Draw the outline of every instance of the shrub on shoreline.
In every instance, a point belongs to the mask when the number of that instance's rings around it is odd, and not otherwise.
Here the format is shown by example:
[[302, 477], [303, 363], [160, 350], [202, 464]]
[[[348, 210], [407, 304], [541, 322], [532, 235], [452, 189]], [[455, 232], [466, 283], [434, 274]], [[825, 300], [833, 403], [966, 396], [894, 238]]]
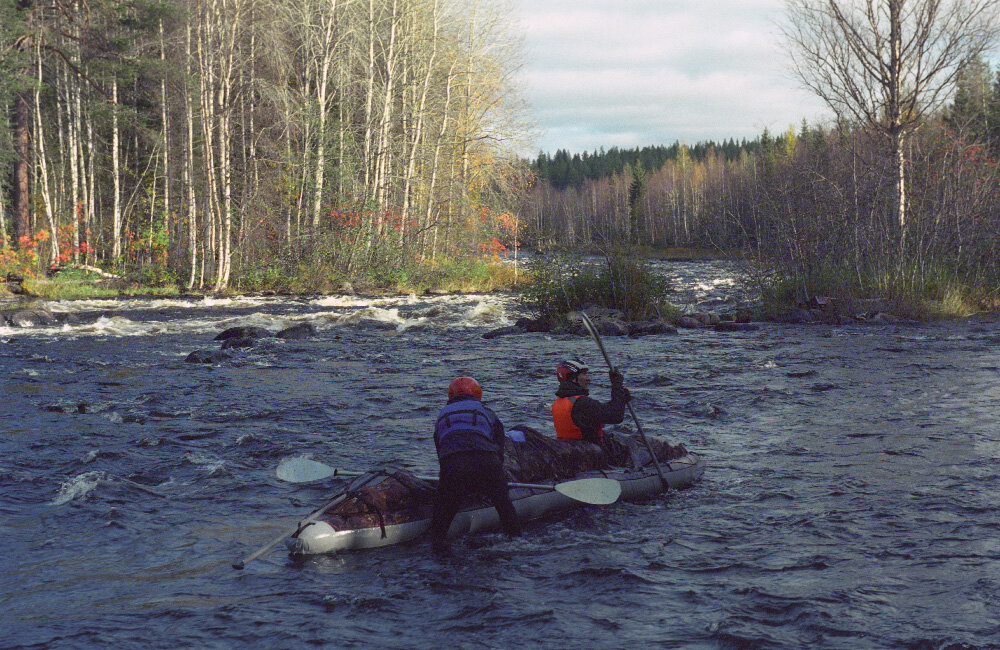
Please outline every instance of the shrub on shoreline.
[[607, 255], [602, 263], [590, 266], [578, 257], [560, 257], [532, 265], [532, 281], [521, 290], [522, 300], [527, 307], [534, 309], [554, 322], [565, 322], [567, 313], [591, 305], [620, 310], [627, 319], [640, 320], [672, 316], [676, 310], [666, 299], [671, 286], [667, 279], [654, 273], [647, 265], [626, 252], [616, 252]]
[[760, 317], [764, 320], [774, 319], [819, 297], [831, 298], [852, 314], [875, 310], [884, 311], [905, 319], [924, 321], [951, 318], [962, 318], [986, 311], [996, 311], [1000, 305], [1000, 285], [980, 281], [973, 284], [943, 264], [931, 267], [898, 269], [891, 274], [883, 270], [858, 273], [846, 268], [832, 268], [810, 273], [759, 275], [757, 279], [761, 292]]

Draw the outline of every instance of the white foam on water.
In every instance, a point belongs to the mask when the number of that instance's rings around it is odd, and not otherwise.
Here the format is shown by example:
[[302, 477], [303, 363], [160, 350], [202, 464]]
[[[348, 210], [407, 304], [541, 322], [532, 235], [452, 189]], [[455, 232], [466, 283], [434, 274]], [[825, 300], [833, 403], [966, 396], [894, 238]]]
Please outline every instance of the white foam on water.
[[406, 329], [408, 323], [420, 322], [424, 320], [419, 318], [415, 319], [405, 319], [400, 316], [398, 308], [385, 309], [380, 307], [370, 306], [346, 315], [341, 318], [339, 322], [346, 323], [356, 323], [362, 320], [373, 320], [388, 323], [396, 326], [398, 330]]
[[236, 317], [198, 318], [183, 320], [157, 321], [134, 321], [119, 315], [102, 316], [92, 323], [80, 324], [64, 324], [54, 327], [17, 329], [16, 334], [44, 335], [49, 334], [67, 337], [108, 336], [126, 337], [171, 334], [217, 334], [226, 329], [236, 326], [254, 326], [269, 330], [273, 335], [281, 330], [309, 319], [304, 319], [300, 316], [290, 317], [261, 313], [255, 313]]
[[248, 432], [238, 437], [236, 441], [236, 446], [241, 445], [248, 441], [255, 440], [257, 438], [253, 434]]
[[189, 462], [200, 467], [204, 468], [209, 476], [213, 476], [222, 470], [226, 464], [224, 460], [204, 454], [200, 452], [191, 452], [185, 455], [185, 459]]
[[375, 301], [370, 298], [361, 298], [356, 296], [344, 295], [331, 295], [311, 300], [309, 304], [322, 307], [364, 307], [372, 305]]
[[152, 324], [138, 323], [122, 316], [102, 316], [93, 323], [80, 326], [64, 325], [62, 331], [66, 333], [89, 333], [101, 335], [103, 334], [119, 336], [127, 336], [151, 333]]
[[172, 298], [149, 299], [145, 298], [118, 298], [53, 301], [45, 303], [42, 307], [54, 313], [71, 313], [87, 311], [148, 310], [182, 309], [193, 310], [220, 307], [252, 307], [285, 301], [281, 298], [257, 296], [237, 296], [223, 298], [205, 297], [199, 300]]
[[58, 493], [54, 499], [50, 502], [50, 505], [62, 505], [84, 497], [100, 484], [105, 478], [104, 472], [96, 471], [91, 471], [77, 476], [62, 483]]
[[695, 283], [692, 288], [696, 290], [705, 291], [709, 291], [723, 287], [734, 287], [739, 283], [735, 277], [728, 277], [726, 278], [718, 278], [708, 281]]
[[464, 313], [464, 324], [468, 326], [473, 326], [487, 324], [498, 324], [507, 320], [505, 306], [500, 303], [481, 300]]
[[233, 327], [258, 327], [276, 333], [301, 321], [298, 317], [289, 317], [259, 312], [250, 314], [227, 318], [216, 322], [215, 325], [221, 331]]

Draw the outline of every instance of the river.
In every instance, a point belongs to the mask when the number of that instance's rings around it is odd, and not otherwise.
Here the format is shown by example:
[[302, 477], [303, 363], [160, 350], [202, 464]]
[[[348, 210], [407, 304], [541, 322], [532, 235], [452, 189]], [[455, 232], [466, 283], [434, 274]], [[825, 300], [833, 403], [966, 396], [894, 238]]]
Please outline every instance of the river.
[[[696, 486], [644, 502], [585, 508], [526, 526], [523, 539], [481, 533], [456, 540], [453, 559], [434, 558], [426, 543], [293, 560], [278, 546], [239, 572], [230, 565], [274, 538], [321, 504], [338, 483], [288, 485], [274, 475], [279, 461], [304, 455], [350, 470], [394, 466], [434, 473], [432, 422], [454, 375], [472, 374], [484, 385], [484, 399], [508, 425], [525, 424], [548, 431], [556, 362], [574, 355], [601, 369], [601, 355], [588, 337], [538, 333], [484, 340], [482, 334], [525, 315], [510, 296], [494, 294], [380, 299], [358, 297], [106, 300], [49, 303], [68, 323], [31, 329], [0, 327], [0, 406], [1, 646], [37, 648], [307, 647], [602, 648], [927, 648], [1000, 646], [1000, 407], [1000, 317], [927, 324], [763, 325], [755, 331], [682, 330], [676, 335], [605, 339], [609, 354], [623, 370], [643, 429], [707, 455], [708, 471]], [[684, 306], [719, 305], [743, 292], [733, 269], [722, 263], [663, 263]], [[235, 324], [278, 329], [302, 322], [316, 326], [314, 339], [269, 342], [212, 365], [184, 362], [193, 350], [218, 350], [215, 334]], [[594, 395], [607, 398], [607, 375], [595, 370]]]

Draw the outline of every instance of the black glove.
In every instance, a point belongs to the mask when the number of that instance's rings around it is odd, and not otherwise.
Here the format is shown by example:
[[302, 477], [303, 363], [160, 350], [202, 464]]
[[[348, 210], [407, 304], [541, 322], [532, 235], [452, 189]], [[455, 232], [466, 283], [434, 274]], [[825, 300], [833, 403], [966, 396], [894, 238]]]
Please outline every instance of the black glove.
[[622, 374], [616, 369], [612, 368], [609, 372], [609, 376], [612, 387], [619, 387], [623, 386], [624, 378]]

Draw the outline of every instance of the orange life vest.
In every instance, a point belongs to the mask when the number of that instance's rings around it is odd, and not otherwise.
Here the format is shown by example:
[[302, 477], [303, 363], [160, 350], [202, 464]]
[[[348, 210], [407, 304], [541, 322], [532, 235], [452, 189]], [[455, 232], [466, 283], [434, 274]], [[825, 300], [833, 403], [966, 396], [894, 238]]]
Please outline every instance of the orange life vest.
[[[552, 416], [558, 439], [579, 440], [583, 440], [583, 434], [581, 430], [572, 419], [572, 410], [576, 400], [579, 396], [576, 395], [567, 397], [559, 398], [552, 404]], [[598, 439], [603, 439], [603, 425], [598, 428]]]

